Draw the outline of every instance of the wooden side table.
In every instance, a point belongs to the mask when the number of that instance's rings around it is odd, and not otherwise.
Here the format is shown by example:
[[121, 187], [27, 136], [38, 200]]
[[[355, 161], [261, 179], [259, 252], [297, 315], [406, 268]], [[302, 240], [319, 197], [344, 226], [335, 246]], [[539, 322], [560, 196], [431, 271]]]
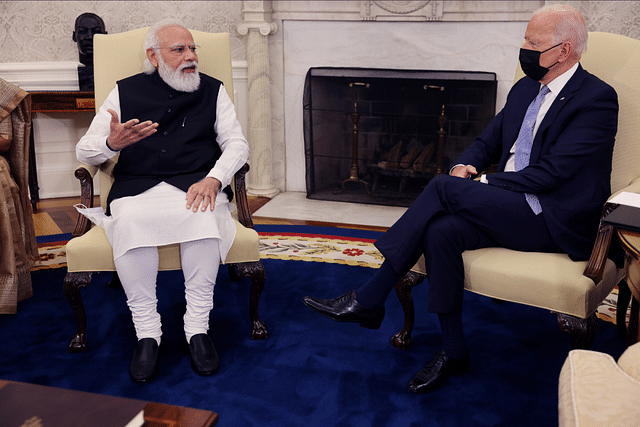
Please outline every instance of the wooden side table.
[[66, 113], [83, 112], [95, 112], [94, 92], [66, 91], [37, 91], [35, 92], [30, 92], [32, 105], [31, 106], [32, 117], [31, 130], [31, 141], [29, 153], [29, 187], [33, 212], [37, 212], [37, 204], [39, 200], [39, 191], [35, 153], [35, 143], [33, 125], [33, 113], [44, 112], [62, 112]]
[[621, 229], [617, 229], [618, 237], [621, 245], [625, 251], [626, 257], [626, 281], [632, 294], [632, 299], [630, 319], [627, 335], [628, 346], [640, 341], [640, 330], [639, 326], [640, 322], [640, 233]]

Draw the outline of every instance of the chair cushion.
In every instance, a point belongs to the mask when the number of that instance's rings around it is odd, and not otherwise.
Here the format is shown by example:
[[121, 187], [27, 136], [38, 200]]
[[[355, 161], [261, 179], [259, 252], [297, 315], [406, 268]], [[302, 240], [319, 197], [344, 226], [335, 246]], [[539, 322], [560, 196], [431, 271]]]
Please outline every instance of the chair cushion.
[[[465, 289], [485, 296], [537, 307], [582, 318], [590, 316], [615, 287], [624, 276], [624, 269], [618, 269], [610, 259], [606, 262], [604, 279], [596, 286], [591, 279], [582, 274], [588, 262], [574, 262], [565, 254], [557, 254], [513, 251], [505, 248], [485, 248], [463, 252], [465, 272]], [[422, 258], [413, 270], [425, 274], [424, 262]]]
[[[640, 406], [637, 401], [640, 394], [640, 382], [624, 372], [610, 355], [586, 350], [571, 350], [562, 368], [559, 380], [559, 426], [601, 427], [606, 426], [628, 426], [637, 425], [640, 418]], [[636, 366], [639, 359], [635, 359]]]
[[[94, 271], [115, 271], [112, 248], [109, 243], [103, 228], [95, 226], [83, 235], [72, 239], [66, 244], [67, 267], [69, 272]], [[234, 218], [236, 225], [236, 236], [224, 263], [227, 264], [260, 261], [259, 242], [259, 236], [254, 229], [244, 227]], [[178, 243], [159, 247], [159, 257], [160, 261], [159, 270], [176, 270], [181, 269], [180, 256]]]

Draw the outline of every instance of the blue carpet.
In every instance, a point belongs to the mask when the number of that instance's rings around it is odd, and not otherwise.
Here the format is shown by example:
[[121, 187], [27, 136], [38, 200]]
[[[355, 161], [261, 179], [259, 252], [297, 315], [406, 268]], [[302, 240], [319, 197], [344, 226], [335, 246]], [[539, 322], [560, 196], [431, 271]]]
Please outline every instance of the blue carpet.
[[[413, 375], [440, 345], [437, 317], [426, 313], [428, 282], [414, 289], [416, 304], [415, 346], [404, 352], [389, 345], [390, 337], [403, 326], [402, 309], [393, 293], [386, 303], [387, 315], [379, 331], [363, 329], [354, 324], [340, 324], [321, 317], [302, 305], [302, 296], [336, 297], [372, 276], [374, 269], [336, 264], [265, 259], [267, 279], [260, 305], [261, 318], [268, 326], [270, 338], [262, 341], [251, 341], [248, 312], [249, 282], [231, 283], [225, 269], [221, 269], [212, 313], [210, 335], [221, 357], [221, 370], [212, 377], [201, 377], [192, 372], [182, 329], [184, 304], [181, 272], [160, 272], [158, 292], [164, 332], [159, 375], [150, 385], [135, 384], [128, 378], [128, 365], [135, 343], [135, 334], [123, 292], [106, 287], [111, 274], [97, 274], [91, 286], [82, 291], [88, 315], [88, 351], [79, 355], [67, 353], [68, 340], [75, 331], [75, 319], [61, 288], [66, 269], [33, 271], [34, 297], [18, 304], [18, 315], [0, 315], [0, 378], [212, 410], [219, 414], [222, 426], [557, 426], [557, 378], [570, 346], [568, 336], [558, 330], [555, 316], [539, 309], [509, 303], [499, 304], [466, 291], [464, 317], [466, 335], [472, 358], [471, 373], [451, 379], [445, 388], [429, 395], [414, 395], [405, 389]], [[602, 321], [593, 348], [619, 358], [625, 346], [614, 325]]]
[[72, 236], [71, 233], [65, 233], [61, 234], [49, 235], [41, 236], [37, 236], [36, 239], [38, 244], [41, 244], [55, 242], [66, 242], [71, 239]]

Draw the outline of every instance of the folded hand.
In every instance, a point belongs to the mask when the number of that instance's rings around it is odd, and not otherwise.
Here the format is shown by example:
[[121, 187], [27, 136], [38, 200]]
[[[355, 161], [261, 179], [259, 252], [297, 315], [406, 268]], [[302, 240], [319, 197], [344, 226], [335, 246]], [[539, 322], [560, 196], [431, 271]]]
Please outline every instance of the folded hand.
[[471, 165], [459, 165], [461, 166], [457, 166], [451, 171], [450, 175], [467, 179], [467, 178], [471, 178], [472, 176], [477, 175], [477, 171], [475, 167]]

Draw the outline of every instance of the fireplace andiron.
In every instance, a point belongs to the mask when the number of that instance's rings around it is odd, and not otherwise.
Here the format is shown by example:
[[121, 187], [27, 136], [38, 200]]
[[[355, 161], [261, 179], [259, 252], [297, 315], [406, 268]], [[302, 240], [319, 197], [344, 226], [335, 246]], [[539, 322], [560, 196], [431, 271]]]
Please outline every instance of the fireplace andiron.
[[360, 118], [360, 115], [358, 111], [358, 93], [359, 89], [364, 88], [369, 89], [370, 85], [371, 84], [359, 82], [354, 82], [349, 84], [349, 87], [353, 89], [354, 103], [354, 108], [351, 117], [353, 123], [352, 130], [352, 161], [349, 178], [345, 180], [341, 181], [341, 189], [333, 193], [336, 194], [341, 194], [345, 189], [345, 182], [359, 182], [364, 184], [367, 193], [371, 194], [368, 184], [366, 181], [359, 179], [358, 168], [358, 136], [359, 130], [357, 125]]

